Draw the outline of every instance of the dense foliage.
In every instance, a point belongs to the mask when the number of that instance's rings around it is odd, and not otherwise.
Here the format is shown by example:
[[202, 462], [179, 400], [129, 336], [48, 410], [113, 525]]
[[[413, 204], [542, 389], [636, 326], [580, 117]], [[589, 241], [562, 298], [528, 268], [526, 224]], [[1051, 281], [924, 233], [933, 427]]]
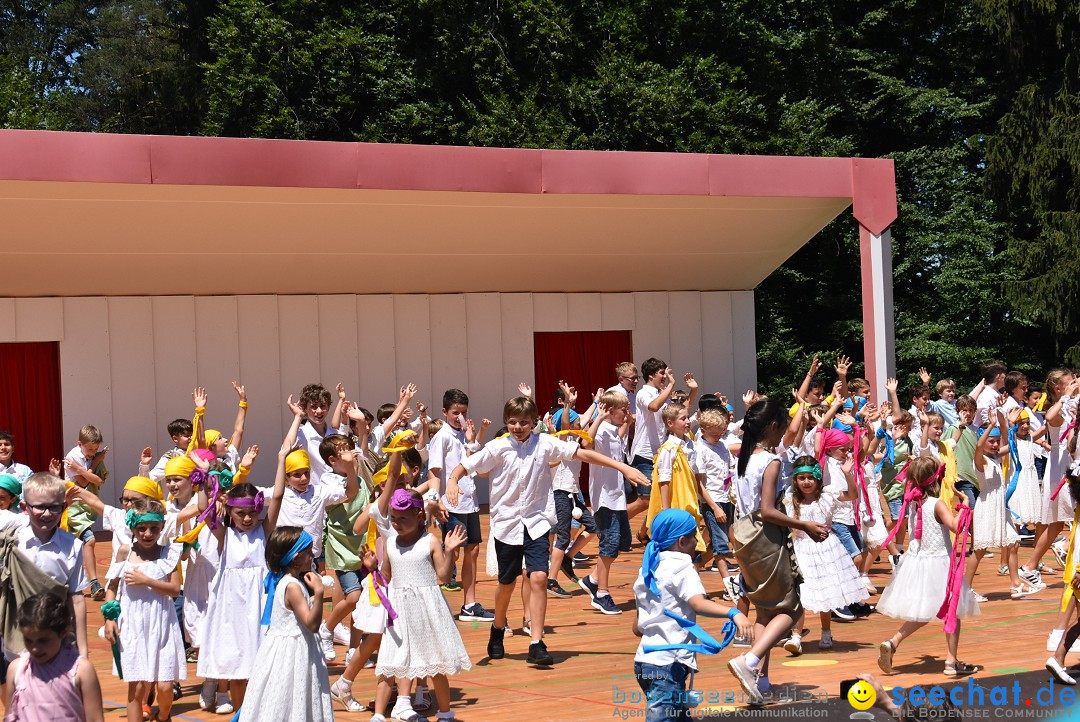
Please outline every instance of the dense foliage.
[[[243, 0], [140, 0], [96, 2], [0, 0], [0, 125], [7, 127], [561, 148], [888, 157], [896, 160], [901, 219], [893, 226], [898, 367], [909, 382], [920, 365], [969, 380], [979, 362], [994, 355], [1019, 368], [1042, 369], [1077, 351], [1080, 199], [1080, 93], [1074, 49], [1080, 40], [1080, 0], [987, 0], [929, 4], [906, 0], [625, 0], [594, 4], [557, 0], [331, 2]], [[857, 227], [845, 213], [758, 288], [760, 377], [765, 390], [785, 389], [812, 352], [861, 354]]]

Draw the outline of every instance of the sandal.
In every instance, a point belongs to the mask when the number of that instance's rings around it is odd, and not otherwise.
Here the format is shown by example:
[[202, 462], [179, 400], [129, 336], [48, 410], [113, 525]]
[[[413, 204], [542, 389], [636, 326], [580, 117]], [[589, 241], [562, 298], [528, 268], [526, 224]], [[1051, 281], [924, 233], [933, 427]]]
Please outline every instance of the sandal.
[[879, 668], [884, 672], [890, 674], [894, 673], [893, 662], [893, 656], [895, 649], [890, 641], [887, 640], [879, 645], [878, 664]]
[[1011, 599], [1020, 599], [1029, 595], [1038, 593], [1039, 589], [1027, 582], [1022, 581], [1020, 585], [1016, 587], [1010, 587]]
[[330, 685], [330, 694], [332, 698], [343, 706], [348, 712], [357, 712], [364, 711], [365, 708], [355, 699], [350, 691], [342, 693], [336, 682]]
[[966, 676], [974, 673], [979, 669], [977, 666], [964, 663], [958, 660], [951, 663], [946, 660], [944, 674], [947, 676]]

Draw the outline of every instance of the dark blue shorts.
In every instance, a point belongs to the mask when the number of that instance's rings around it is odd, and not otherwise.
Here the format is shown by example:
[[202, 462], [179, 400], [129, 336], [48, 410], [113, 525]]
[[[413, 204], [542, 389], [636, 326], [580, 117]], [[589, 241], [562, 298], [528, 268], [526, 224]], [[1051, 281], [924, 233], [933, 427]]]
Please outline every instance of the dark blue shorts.
[[606, 558], [617, 559], [619, 552], [630, 552], [632, 539], [628, 513], [626, 509], [616, 510], [598, 506], [593, 513], [599, 538], [599, 556]]

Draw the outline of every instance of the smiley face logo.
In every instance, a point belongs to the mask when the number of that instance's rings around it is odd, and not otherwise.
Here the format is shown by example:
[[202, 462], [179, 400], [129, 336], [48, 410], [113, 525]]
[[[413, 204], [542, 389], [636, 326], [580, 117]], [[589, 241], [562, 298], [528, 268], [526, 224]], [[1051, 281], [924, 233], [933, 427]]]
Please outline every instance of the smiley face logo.
[[863, 680], [860, 680], [849, 688], [847, 698], [852, 707], [857, 710], [866, 710], [873, 706], [876, 700], [876, 693], [872, 686]]

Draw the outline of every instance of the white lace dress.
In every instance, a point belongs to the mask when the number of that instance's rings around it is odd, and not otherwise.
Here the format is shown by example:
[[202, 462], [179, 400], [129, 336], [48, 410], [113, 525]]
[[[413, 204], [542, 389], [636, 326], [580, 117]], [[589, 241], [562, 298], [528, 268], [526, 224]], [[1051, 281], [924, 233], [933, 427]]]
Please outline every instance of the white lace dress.
[[[881, 547], [888, 535], [881, 506], [879, 476], [873, 471], [873, 464], [868, 463], [863, 466], [867, 485], [867, 492], [869, 499], [869, 510], [865, 498], [860, 503], [861, 528], [864, 544], [867, 548]], [[868, 510], [873, 512], [873, 522], [869, 520]]]
[[274, 595], [270, 623], [258, 651], [258, 658], [251, 673], [244, 702], [239, 715], [240, 722], [259, 722], [276, 719], [294, 722], [322, 722], [334, 719], [327, 667], [315, 634], [300, 625], [294, 612], [285, 606], [285, 591], [291, 585], [298, 585], [310, 606], [311, 598], [303, 582], [287, 574], [279, 583]]
[[377, 513], [373, 515], [379, 530], [386, 540], [386, 552], [392, 573], [388, 597], [398, 617], [384, 632], [377, 660], [376, 675], [413, 679], [439, 674], [452, 675], [471, 668], [471, 663], [457, 628], [450, 608], [441, 591], [431, 556], [431, 536], [425, 531], [416, 542], [407, 546], [399, 546], [397, 534], [390, 525], [388, 518]]
[[[1009, 508], [1017, 515], [1016, 521], [1021, 524], [1043, 524], [1043, 502], [1042, 483], [1035, 465], [1035, 454], [1036, 444], [1029, 439], [1016, 438], [1020, 470], [1016, 488], [1008, 504]], [[1014, 471], [1010, 470], [1010, 479]]]
[[[908, 527], [909, 543], [876, 607], [877, 611], [890, 617], [910, 621], [927, 622], [935, 620], [946, 595], [952, 546], [949, 531], [935, 516], [936, 497], [928, 497], [921, 503], [922, 523], [922, 539], [915, 539], [915, 508], [908, 507]], [[958, 619], [980, 614], [979, 607], [968, 583], [963, 580], [960, 601], [957, 608]]]
[[[800, 530], [792, 530], [792, 539], [803, 581], [799, 588], [799, 596], [803, 606], [809, 612], [824, 612], [868, 599], [869, 594], [851, 558], [837, 537], [832, 533], [822, 542], [816, 542]], [[799, 505], [799, 519], [830, 524], [838, 503], [837, 495], [825, 489], [816, 502]], [[784, 501], [788, 515], [794, 517], [794, 501], [790, 489], [784, 493]]]
[[1071, 410], [1062, 407], [1063, 422], [1062, 426], [1053, 426], [1047, 423], [1047, 433], [1052, 448], [1048, 453], [1043, 485], [1043, 523], [1048, 524], [1073, 521], [1074, 501], [1067, 483], [1063, 485], [1056, 499], [1051, 500], [1051, 495], [1065, 476], [1070, 464], [1070, 456], [1067, 445], [1067, 438], [1063, 444], [1060, 440], [1072, 417]]
[[254, 665], [263, 634], [261, 619], [265, 602], [263, 580], [267, 571], [265, 560], [265, 536], [260, 523], [251, 532], [241, 532], [232, 527], [226, 528], [224, 547], [219, 569], [211, 585], [210, 595], [203, 627], [197, 674], [205, 679], [247, 680]]
[[144, 586], [129, 586], [124, 580], [124, 574], [130, 570], [137, 570], [155, 580], [166, 580], [177, 567], [182, 551], [182, 545], [174, 544], [161, 549], [161, 556], [155, 561], [136, 562], [129, 559], [121, 563], [116, 571], [119, 579], [118, 598], [122, 609], [118, 622], [120, 655], [124, 682], [164, 682], [185, 680], [187, 671], [183, 641], [172, 598]]
[[1005, 501], [1007, 490], [1003, 480], [1000, 462], [987, 458], [981, 482], [979, 499], [973, 510], [972, 528], [973, 532], [973, 549], [1003, 548], [1019, 542], [1019, 537], [1012, 523]]

